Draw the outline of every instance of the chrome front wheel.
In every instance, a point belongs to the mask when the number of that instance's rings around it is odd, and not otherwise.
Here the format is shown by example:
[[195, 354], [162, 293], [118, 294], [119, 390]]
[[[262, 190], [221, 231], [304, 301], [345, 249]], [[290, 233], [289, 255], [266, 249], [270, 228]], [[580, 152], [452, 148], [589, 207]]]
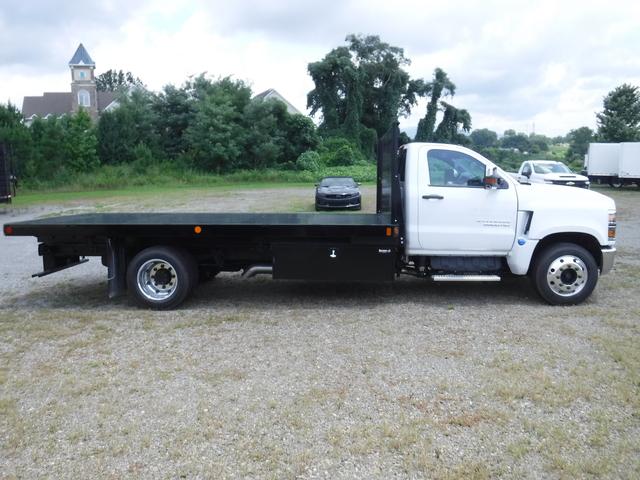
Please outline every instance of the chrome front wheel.
[[571, 296], [579, 294], [585, 286], [589, 278], [587, 267], [582, 259], [577, 256], [571, 255], [564, 255], [552, 261], [547, 271], [547, 283], [550, 289], [557, 294], [563, 296]]
[[542, 298], [552, 305], [559, 305], [576, 304], [580, 303], [590, 295], [596, 286], [598, 278], [598, 265], [593, 256], [589, 251], [579, 245], [571, 243], [550, 244], [536, 255], [535, 262], [531, 272], [531, 278], [536, 289]]

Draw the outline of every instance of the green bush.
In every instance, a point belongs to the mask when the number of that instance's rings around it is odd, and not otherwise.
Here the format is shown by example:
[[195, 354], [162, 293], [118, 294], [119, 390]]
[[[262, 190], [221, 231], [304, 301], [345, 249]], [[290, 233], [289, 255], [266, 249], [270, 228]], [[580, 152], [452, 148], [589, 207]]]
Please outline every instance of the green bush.
[[327, 164], [330, 166], [348, 166], [353, 165], [357, 163], [356, 153], [352, 147], [348, 145], [342, 146], [329, 157]]
[[154, 157], [151, 149], [144, 144], [140, 143], [134, 147], [133, 152], [133, 161], [132, 163], [133, 171], [138, 174], [143, 174], [147, 172], [149, 168], [153, 165], [154, 161]]
[[321, 165], [330, 166], [349, 166], [369, 163], [359, 149], [353, 143], [346, 139], [341, 137], [332, 137], [324, 140], [318, 149], [320, 156], [320, 161]]
[[295, 163], [295, 167], [297, 170], [310, 171], [317, 171], [320, 167], [320, 163], [321, 161], [320, 156], [317, 152], [313, 151], [308, 151], [299, 155]]

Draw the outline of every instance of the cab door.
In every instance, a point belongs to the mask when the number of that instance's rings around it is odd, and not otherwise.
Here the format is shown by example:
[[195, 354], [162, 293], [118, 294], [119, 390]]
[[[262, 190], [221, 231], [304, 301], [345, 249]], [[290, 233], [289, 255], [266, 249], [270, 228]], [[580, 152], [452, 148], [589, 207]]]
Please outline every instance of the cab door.
[[510, 180], [502, 179], [500, 186], [494, 189], [484, 188], [483, 181], [488, 165], [482, 160], [461, 151], [435, 146], [426, 146], [420, 150], [418, 166], [418, 231], [419, 242], [424, 254], [458, 255], [456, 254], [497, 255], [506, 254], [512, 247], [515, 237], [517, 210], [517, 196], [515, 187]]

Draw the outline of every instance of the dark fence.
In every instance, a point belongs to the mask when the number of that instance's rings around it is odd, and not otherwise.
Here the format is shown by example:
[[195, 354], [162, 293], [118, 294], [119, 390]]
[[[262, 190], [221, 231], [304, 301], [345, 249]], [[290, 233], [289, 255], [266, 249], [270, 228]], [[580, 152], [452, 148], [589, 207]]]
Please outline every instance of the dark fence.
[[9, 155], [5, 144], [0, 144], [0, 203], [11, 203], [13, 182]]

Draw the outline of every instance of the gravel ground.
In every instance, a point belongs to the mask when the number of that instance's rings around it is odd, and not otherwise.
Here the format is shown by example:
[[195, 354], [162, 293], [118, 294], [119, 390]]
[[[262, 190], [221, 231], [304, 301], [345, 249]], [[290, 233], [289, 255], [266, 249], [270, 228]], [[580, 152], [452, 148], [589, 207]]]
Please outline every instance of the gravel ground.
[[[105, 269], [96, 261], [38, 280], [28, 276], [41, 268], [34, 239], [0, 237], [0, 478], [465, 478], [639, 478], [640, 468], [640, 191], [609, 192], [617, 200], [619, 216], [619, 255], [613, 273], [602, 278], [592, 298], [578, 307], [550, 307], [540, 301], [526, 280], [508, 280], [499, 285], [433, 285], [409, 277], [390, 285], [339, 285], [240, 278], [238, 274], [224, 274], [206, 284], [178, 311], [157, 313], [138, 309], [128, 300], [107, 301]], [[184, 191], [179, 195], [101, 200], [100, 204], [69, 204], [0, 213], [0, 223], [60, 212], [155, 210], [160, 202], [166, 211], [310, 210], [309, 189], [232, 191]], [[372, 209], [374, 192], [367, 188], [364, 208]]]

